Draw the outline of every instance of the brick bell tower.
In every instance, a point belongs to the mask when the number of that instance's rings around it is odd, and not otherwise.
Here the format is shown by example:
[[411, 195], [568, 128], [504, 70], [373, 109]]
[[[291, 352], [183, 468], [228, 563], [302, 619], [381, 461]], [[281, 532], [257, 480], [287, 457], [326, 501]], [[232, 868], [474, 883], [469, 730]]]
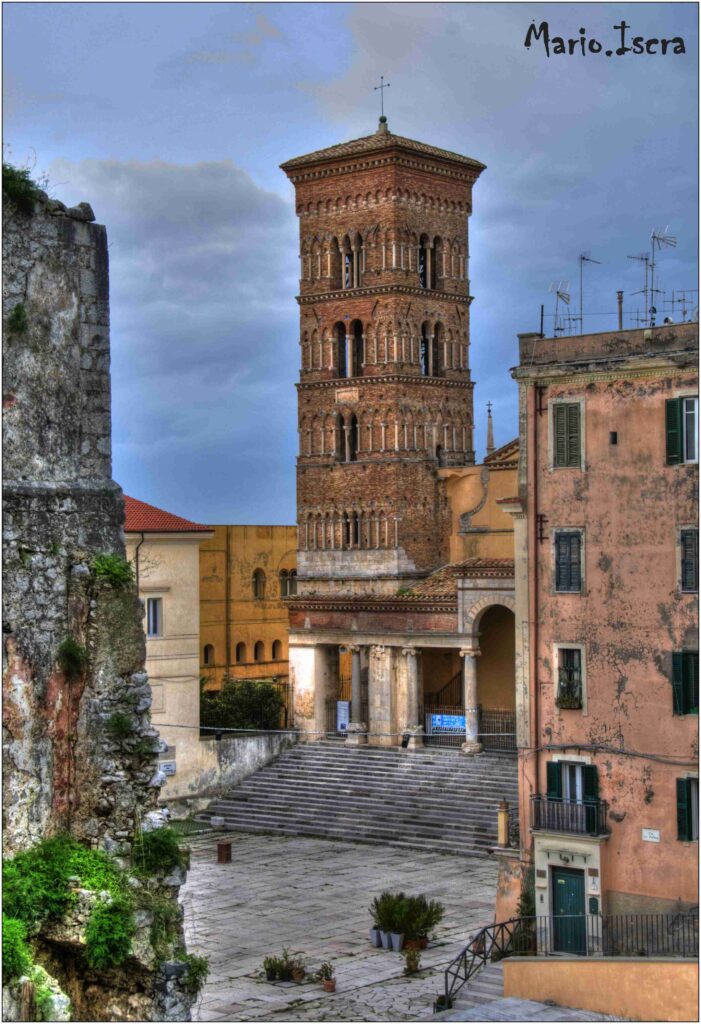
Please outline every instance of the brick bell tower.
[[298, 384], [299, 446], [297, 473], [299, 594], [315, 596], [393, 594], [448, 561], [449, 509], [439, 468], [473, 464], [473, 404], [469, 365], [469, 276], [467, 220], [471, 212], [472, 186], [485, 166], [473, 159], [392, 134], [384, 116], [374, 134], [290, 160], [280, 165], [295, 187], [300, 229], [300, 380]]

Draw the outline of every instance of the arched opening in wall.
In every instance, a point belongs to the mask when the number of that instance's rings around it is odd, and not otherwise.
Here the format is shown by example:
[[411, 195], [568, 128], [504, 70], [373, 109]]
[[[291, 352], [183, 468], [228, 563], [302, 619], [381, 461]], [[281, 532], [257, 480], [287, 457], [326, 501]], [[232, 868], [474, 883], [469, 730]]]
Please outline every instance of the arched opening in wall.
[[353, 364], [351, 374], [353, 376], [360, 376], [363, 372], [363, 366], [365, 358], [364, 350], [363, 327], [362, 323], [358, 320], [354, 320], [351, 326], [352, 346]]
[[279, 578], [280, 594], [281, 598], [289, 597], [289, 576], [287, 570], [282, 569], [279, 573]]
[[264, 645], [263, 641], [256, 641], [254, 648], [254, 662], [260, 662], [264, 660]]
[[480, 741], [486, 749], [516, 750], [515, 727], [515, 617], [510, 608], [496, 603], [483, 611], [476, 625], [479, 635], [480, 656], [477, 660], [477, 700], [480, 718]]
[[357, 416], [352, 415], [349, 431], [349, 461], [356, 461], [358, 453], [359, 431]]
[[348, 549], [351, 545], [351, 526], [349, 514], [344, 513], [342, 519], [342, 547]]
[[278, 640], [274, 640], [272, 647], [272, 661], [278, 661], [283, 660], [283, 649], [282, 642]]
[[360, 547], [360, 519], [357, 513], [355, 511], [351, 516], [350, 528], [351, 538], [352, 547]]
[[353, 279], [353, 253], [349, 237], [347, 236], [343, 239], [342, 254], [342, 285], [344, 289], [350, 289], [354, 286]]
[[442, 323], [438, 323], [435, 328], [432, 343], [432, 377], [442, 376], [444, 372], [444, 361], [443, 357], [444, 341], [444, 331]]
[[433, 251], [432, 256], [430, 286], [434, 290], [439, 288], [442, 281], [443, 269], [442, 263], [443, 255], [443, 243], [440, 237], [436, 236], [433, 241]]
[[335, 431], [335, 435], [336, 457], [338, 461], [346, 461], [345, 438], [345, 425], [343, 416], [339, 413], [336, 418]]
[[341, 253], [338, 241], [335, 237], [331, 241], [329, 247], [330, 275], [330, 283], [329, 281], [330, 290], [340, 290], [342, 285], [342, 266]]
[[336, 359], [337, 375], [339, 378], [348, 376], [347, 344], [346, 341], [346, 328], [345, 324], [341, 322], [337, 322], [334, 327], [334, 334], [336, 350]]
[[214, 646], [210, 644], [205, 644], [203, 652], [203, 657], [204, 665], [209, 666], [214, 665], [215, 661], [215, 653]]
[[418, 270], [420, 287], [425, 288], [429, 287], [430, 274], [429, 265], [429, 241], [427, 235], [422, 235], [419, 240], [418, 255]]
[[439, 467], [444, 465], [444, 448], [439, 444], [436, 448], [436, 459], [438, 463]]
[[262, 569], [256, 569], [253, 574], [252, 579], [252, 592], [254, 600], [261, 600], [265, 598], [265, 593], [266, 579], [265, 574]]
[[420, 372], [422, 376], [429, 376], [429, 349], [428, 326], [425, 322], [421, 326], [421, 333], [419, 359], [420, 367]]
[[297, 571], [293, 569], [294, 570], [290, 570], [288, 580], [288, 596], [292, 597], [297, 594]]
[[240, 641], [236, 646], [235, 656], [237, 663], [245, 663], [247, 659], [247, 655], [246, 644]]

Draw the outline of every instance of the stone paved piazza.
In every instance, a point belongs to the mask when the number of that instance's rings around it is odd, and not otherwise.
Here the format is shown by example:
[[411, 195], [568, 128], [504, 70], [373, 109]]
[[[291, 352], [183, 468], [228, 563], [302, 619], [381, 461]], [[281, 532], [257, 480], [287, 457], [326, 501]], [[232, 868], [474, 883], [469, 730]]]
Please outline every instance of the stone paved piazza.
[[[433, 1000], [442, 987], [442, 968], [462, 948], [470, 931], [493, 921], [496, 867], [490, 859], [468, 858], [304, 838], [227, 833], [233, 842], [232, 864], [216, 864], [216, 839], [212, 836], [192, 841], [192, 868], [180, 895], [185, 905], [188, 951], [208, 955], [211, 973], [192, 1018], [202, 1020], [270, 1021], [411, 1020], [430, 1016]], [[401, 955], [371, 948], [368, 938], [370, 900], [387, 887], [440, 899], [446, 905], [446, 916], [439, 927], [437, 941], [422, 953], [422, 971], [411, 979], [402, 976], [404, 961]], [[309, 970], [314, 972], [323, 960], [332, 960], [338, 981], [336, 994], [325, 994], [319, 983], [266, 983], [261, 969], [265, 955], [279, 955], [284, 947], [302, 956]]]

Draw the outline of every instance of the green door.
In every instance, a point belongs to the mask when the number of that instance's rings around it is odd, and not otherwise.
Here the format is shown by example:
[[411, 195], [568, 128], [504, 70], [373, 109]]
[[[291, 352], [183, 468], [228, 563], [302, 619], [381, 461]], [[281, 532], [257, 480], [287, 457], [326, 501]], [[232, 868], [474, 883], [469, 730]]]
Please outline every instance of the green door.
[[553, 951], [574, 954], [586, 954], [586, 924], [584, 890], [584, 871], [565, 868], [552, 868], [553, 903]]

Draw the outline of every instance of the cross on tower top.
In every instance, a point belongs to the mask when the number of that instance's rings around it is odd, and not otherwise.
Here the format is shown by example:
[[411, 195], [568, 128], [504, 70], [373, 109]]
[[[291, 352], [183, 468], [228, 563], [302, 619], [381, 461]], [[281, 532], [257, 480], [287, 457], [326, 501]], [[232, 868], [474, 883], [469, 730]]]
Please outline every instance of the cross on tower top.
[[381, 116], [380, 120], [383, 121], [385, 120], [384, 111], [384, 94], [383, 90], [390, 87], [390, 83], [384, 83], [384, 77], [382, 74], [380, 77], [380, 84], [381, 85], [374, 87], [374, 91], [381, 91]]
[[490, 400], [489, 402], [488, 400], [487, 405], [488, 414], [491, 416], [492, 406], [492, 404]]

